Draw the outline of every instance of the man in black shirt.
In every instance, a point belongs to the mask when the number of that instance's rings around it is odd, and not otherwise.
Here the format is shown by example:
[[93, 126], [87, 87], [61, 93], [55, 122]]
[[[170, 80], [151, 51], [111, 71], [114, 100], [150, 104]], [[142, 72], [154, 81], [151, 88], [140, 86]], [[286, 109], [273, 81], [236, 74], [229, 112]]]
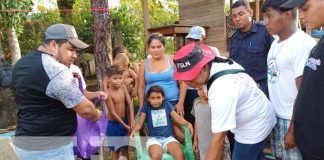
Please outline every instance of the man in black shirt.
[[[295, 141], [301, 152], [303, 160], [317, 160], [324, 159], [324, 84], [324, 67], [322, 63], [324, 60], [324, 41], [322, 37], [315, 47], [312, 50], [304, 68], [303, 79], [296, 100], [294, 109], [293, 122], [289, 125], [293, 126]], [[313, 30], [324, 26], [324, 0], [289, 0], [279, 8], [283, 11], [299, 6], [300, 18], [306, 27], [308, 29]]]
[[14, 143], [16, 153], [19, 159], [25, 160], [32, 159], [55, 159], [74, 160], [72, 138], [76, 131], [77, 125], [76, 113], [85, 118], [95, 121], [100, 117], [101, 113], [95, 107], [93, 103], [85, 98], [75, 83], [71, 70], [68, 67], [76, 60], [77, 56], [76, 51], [88, 47], [88, 45], [79, 40], [74, 27], [70, 25], [62, 24], [56, 24], [51, 26], [46, 30], [44, 42], [38, 49], [31, 52], [20, 59], [16, 64], [13, 71], [13, 84], [14, 93], [18, 109], [18, 120]]

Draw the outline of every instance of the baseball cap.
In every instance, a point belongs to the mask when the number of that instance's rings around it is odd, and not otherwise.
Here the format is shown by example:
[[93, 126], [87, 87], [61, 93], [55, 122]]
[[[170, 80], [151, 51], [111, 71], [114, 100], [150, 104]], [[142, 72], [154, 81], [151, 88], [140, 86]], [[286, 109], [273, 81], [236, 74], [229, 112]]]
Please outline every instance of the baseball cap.
[[206, 35], [205, 29], [203, 27], [197, 26], [193, 26], [195, 27], [191, 27], [189, 32], [187, 36], [185, 37], [188, 38], [189, 38], [197, 40], [201, 39], [201, 37]]
[[74, 26], [65, 24], [55, 24], [47, 28], [47, 29], [45, 33], [45, 39], [54, 39], [52, 40], [64, 39], [68, 41], [74, 46], [77, 48], [84, 49], [88, 47], [89, 45], [85, 43], [78, 39], [78, 37]]
[[176, 80], [191, 80], [195, 79], [205, 65], [216, 57], [214, 53], [211, 48], [210, 48], [206, 45], [203, 44], [199, 45], [192, 43], [183, 47], [178, 51], [176, 53], [173, 59], [174, 63], [175, 63], [174, 78]]
[[281, 5], [279, 9], [283, 11], [288, 10], [290, 10], [301, 5], [306, 1], [304, 0], [288, 0], [288, 1]]

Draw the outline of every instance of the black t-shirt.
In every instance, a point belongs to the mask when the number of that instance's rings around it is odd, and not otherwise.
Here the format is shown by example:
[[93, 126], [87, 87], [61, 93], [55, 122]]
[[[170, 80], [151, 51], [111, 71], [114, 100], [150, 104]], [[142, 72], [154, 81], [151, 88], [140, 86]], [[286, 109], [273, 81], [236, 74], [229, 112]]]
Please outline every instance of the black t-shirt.
[[304, 69], [303, 78], [296, 101], [294, 122], [295, 124], [295, 140], [297, 145], [303, 154], [312, 159], [324, 159], [324, 63], [324, 36], [318, 43], [311, 52]]
[[[18, 109], [18, 120], [14, 144], [20, 148], [30, 150], [44, 150], [57, 148], [70, 143], [77, 127], [76, 114], [71, 108], [67, 108], [62, 102], [48, 95], [50, 82], [53, 82], [53, 75], [56, 75], [55, 78], [60, 76], [54, 73], [58, 72], [60, 73], [64, 72], [52, 66], [62, 66], [62, 65], [40, 51], [33, 51], [22, 58], [16, 63], [13, 73], [13, 85], [14, 93]], [[67, 90], [71, 93], [70, 97], [74, 96], [72, 90]], [[50, 68], [53, 70], [46, 72], [46, 68]], [[66, 85], [60, 84], [63, 86], [68, 86]], [[58, 85], [56, 88], [60, 88]], [[44, 56], [48, 58], [43, 58]]]

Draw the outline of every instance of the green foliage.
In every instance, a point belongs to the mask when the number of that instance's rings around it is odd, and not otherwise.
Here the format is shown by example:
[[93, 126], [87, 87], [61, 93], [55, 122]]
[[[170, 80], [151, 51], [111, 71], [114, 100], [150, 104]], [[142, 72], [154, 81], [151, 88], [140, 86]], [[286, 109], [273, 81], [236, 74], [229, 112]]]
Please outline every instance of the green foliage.
[[47, 28], [51, 25], [56, 23], [60, 23], [62, 22], [60, 16], [60, 14], [58, 10], [46, 10], [44, 6], [39, 6], [38, 10], [41, 12], [30, 14], [30, 18], [26, 21], [25, 22], [23, 26], [24, 32], [19, 35], [21, 36], [18, 37], [21, 49], [21, 51], [22, 55], [26, 54], [32, 50], [36, 49], [38, 46], [42, 44], [44, 38], [44, 34]]
[[[90, 10], [91, 6], [90, 0], [75, 0], [72, 13], [72, 21], [77, 31], [79, 38], [83, 41], [88, 44], [92, 44], [93, 42], [93, 18], [92, 14]], [[81, 51], [86, 52], [93, 53], [94, 47], [93, 49], [93, 45], [89, 45], [91, 46], [86, 49]]]
[[76, 0], [57, 0], [58, 7], [59, 6], [63, 6], [67, 8], [72, 8], [75, 1]]
[[23, 29], [23, 26], [20, 24], [23, 24], [24, 20], [26, 20], [28, 13], [32, 8], [31, 8], [33, 4], [32, 1], [33, 0], [2, 0], [0, 3], [0, 10], [6, 10], [6, 12], [0, 12], [0, 15], [2, 19], [2, 22], [5, 28], [11, 28], [15, 29], [17, 33], [21, 33]]
[[231, 10], [230, 6], [231, 8], [230, 4], [225, 4], [225, 11], [226, 15], [230, 15]]
[[125, 45], [131, 54], [131, 58], [136, 61], [137, 60], [142, 59], [145, 57], [144, 50], [144, 32], [143, 27], [144, 29], [142, 14], [141, 5], [140, 1], [136, 0], [121, 0], [121, 7], [119, 8], [112, 9], [110, 13], [111, 13], [111, 19], [119, 19], [123, 36], [123, 40]]
[[[122, 5], [118, 8], [110, 9], [111, 20], [118, 18], [120, 21], [123, 39], [125, 45], [131, 54], [131, 60], [134, 62], [145, 58], [144, 37], [144, 30], [141, 0], [120, 0]], [[22, 27], [21, 31], [23, 31], [19, 37], [19, 41], [22, 55], [27, 53], [32, 50], [37, 48], [42, 42], [44, 37], [44, 33], [47, 27], [56, 23], [62, 23], [59, 11], [57, 10], [48, 10], [43, 6], [38, 6], [39, 12], [30, 14], [25, 22], [19, 23]], [[73, 24], [76, 28], [79, 38], [89, 44], [93, 44], [93, 18], [90, 10], [91, 6], [91, 0], [68, 0], [74, 3], [72, 13], [72, 20]], [[178, 13], [177, 0], [149, 0], [149, 4], [151, 27], [174, 24], [175, 21], [178, 21]], [[167, 43], [166, 44], [167, 49], [166, 53], [173, 54], [173, 42], [172, 38], [166, 38]], [[92, 45], [86, 50], [82, 50], [82, 52], [93, 53], [93, 45]], [[9, 3], [9, 0], [4, 2], [0, 2], [0, 6]], [[7, 45], [3, 45], [5, 51], [8, 50]], [[24, 0], [18, 3], [26, 2]], [[114, 36], [114, 30], [111, 35]], [[1, 12], [2, 14], [7, 12]]]
[[[132, 56], [132, 61], [138, 61], [145, 58], [144, 37], [144, 32], [143, 27], [144, 29], [141, 0], [121, 0], [121, 7], [119, 8], [113, 9], [110, 11], [112, 19], [119, 18], [123, 35], [124, 44], [128, 49]], [[179, 19], [178, 14], [178, 9], [177, 0], [149, 0], [149, 9], [150, 21], [151, 27], [155, 27], [174, 24]], [[167, 43], [166, 47], [167, 47], [166, 53], [174, 53], [172, 38], [167, 38]]]
[[173, 24], [177, 21], [179, 20], [178, 7], [177, 0], [149, 0], [149, 12], [151, 24], [151, 27], [158, 27], [160, 26]]

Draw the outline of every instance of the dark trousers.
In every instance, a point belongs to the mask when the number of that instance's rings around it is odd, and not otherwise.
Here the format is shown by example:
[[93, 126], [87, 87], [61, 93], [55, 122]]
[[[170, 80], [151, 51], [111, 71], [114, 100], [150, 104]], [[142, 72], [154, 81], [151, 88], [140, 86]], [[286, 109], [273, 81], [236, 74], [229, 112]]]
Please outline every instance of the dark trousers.
[[232, 132], [228, 131], [227, 134], [227, 135], [230, 145], [231, 159], [233, 156], [234, 147], [235, 143], [234, 134]]
[[194, 100], [198, 97], [198, 94], [196, 89], [187, 89], [187, 90], [184, 103], [184, 110], [185, 114], [184, 115], [184, 119], [188, 121], [194, 126], [195, 121], [195, 117], [191, 114], [191, 112], [193, 105]]
[[235, 146], [232, 158], [232, 160], [263, 160], [264, 158], [263, 149], [265, 144], [265, 140], [264, 140], [260, 142], [255, 144], [243, 144], [236, 141], [235, 142]]

